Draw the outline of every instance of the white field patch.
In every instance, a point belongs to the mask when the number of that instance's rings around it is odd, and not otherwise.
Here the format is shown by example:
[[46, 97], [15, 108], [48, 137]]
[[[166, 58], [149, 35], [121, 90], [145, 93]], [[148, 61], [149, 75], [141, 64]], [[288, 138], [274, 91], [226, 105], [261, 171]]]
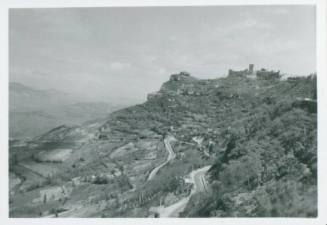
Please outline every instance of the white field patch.
[[71, 149], [56, 149], [48, 151], [43, 151], [37, 154], [36, 157], [36, 158], [42, 162], [63, 162], [67, 160], [72, 153], [73, 150]]

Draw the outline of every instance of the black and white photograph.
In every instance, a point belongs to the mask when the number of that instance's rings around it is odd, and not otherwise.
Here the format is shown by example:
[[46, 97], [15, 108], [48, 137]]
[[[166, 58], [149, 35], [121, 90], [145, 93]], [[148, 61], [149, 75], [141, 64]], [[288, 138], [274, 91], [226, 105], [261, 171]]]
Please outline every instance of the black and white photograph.
[[[8, 91], [8, 131], [6, 157], [8, 164], [7, 214], [9, 218], [192, 218], [297, 218], [316, 219], [325, 212], [319, 208], [318, 193], [318, 161], [323, 164], [326, 159], [318, 158], [318, 138], [325, 138], [318, 131], [321, 99], [318, 93], [318, 81], [322, 75], [318, 69], [317, 4], [310, 4], [163, 5], [82, 7], [16, 7], [8, 8]], [[319, 126], [327, 125], [319, 122]]]

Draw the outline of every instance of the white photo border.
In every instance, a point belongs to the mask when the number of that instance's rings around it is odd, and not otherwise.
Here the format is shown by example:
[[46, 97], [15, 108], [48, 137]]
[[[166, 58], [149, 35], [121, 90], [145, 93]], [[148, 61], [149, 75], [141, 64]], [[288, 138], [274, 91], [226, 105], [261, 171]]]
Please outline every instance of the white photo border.
[[[0, 92], [0, 106], [1, 110], [0, 117], [0, 176], [2, 180], [0, 187], [0, 224], [35, 225], [61, 224], [68, 225], [76, 224], [83, 225], [93, 224], [98, 225], [152, 224], [156, 223], [157, 225], [174, 223], [179, 224], [197, 224], [202, 223], [203, 225], [220, 224], [228, 225], [235, 224], [249, 225], [264, 224], [311, 225], [323, 225], [327, 224], [327, 116], [327, 94], [326, 59], [326, 39], [327, 21], [326, 13], [327, 7], [326, 0], [164, 0], [77, 0], [2, 0], [0, 3]], [[9, 198], [8, 193], [9, 185], [8, 162], [8, 89], [9, 64], [8, 15], [10, 8], [45, 8], [90, 7], [100, 7], [135, 6], [139, 7], [146, 6], [183, 6], [246, 5], [316, 5], [316, 43], [317, 65], [318, 89], [318, 218], [200, 218], [191, 219], [181, 218], [159, 218], [161, 219], [139, 218], [64, 218], [48, 219], [44, 218], [28, 219], [23, 219], [9, 218]]]

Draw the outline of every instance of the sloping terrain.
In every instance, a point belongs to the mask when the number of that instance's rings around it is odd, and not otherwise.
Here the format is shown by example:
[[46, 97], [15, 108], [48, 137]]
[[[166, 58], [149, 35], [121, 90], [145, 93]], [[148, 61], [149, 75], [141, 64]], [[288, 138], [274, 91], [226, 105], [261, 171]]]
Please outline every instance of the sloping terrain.
[[[61, 126], [35, 138], [29, 142], [11, 142], [10, 149], [11, 192], [10, 205], [10, 216], [15, 217], [38, 217], [42, 216], [77, 217], [141, 217], [158, 216], [152, 209], [156, 207], [168, 207], [186, 199], [182, 212], [170, 212], [169, 215], [189, 217], [274, 216], [313, 217], [317, 212], [316, 142], [317, 132], [316, 96], [315, 77], [307, 77], [295, 80], [259, 80], [241, 76], [232, 76], [210, 80], [200, 80], [184, 73], [172, 76], [157, 93], [149, 94], [148, 99], [145, 103], [113, 112], [105, 119], [94, 120], [79, 126]], [[199, 168], [207, 168], [211, 167], [205, 176], [208, 187], [194, 193], [190, 181], [189, 174]], [[148, 177], [155, 168], [159, 168], [150, 179]], [[175, 155], [172, 159], [169, 153], [172, 149]]]

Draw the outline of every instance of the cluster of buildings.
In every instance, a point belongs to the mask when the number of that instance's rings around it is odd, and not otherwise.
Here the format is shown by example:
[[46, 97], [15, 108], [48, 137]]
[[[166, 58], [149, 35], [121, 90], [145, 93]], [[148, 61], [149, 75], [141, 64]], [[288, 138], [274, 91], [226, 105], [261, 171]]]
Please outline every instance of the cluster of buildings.
[[228, 76], [244, 76], [255, 77], [258, 79], [279, 79], [281, 78], [280, 71], [268, 70], [267, 70], [263, 68], [259, 70], [255, 71], [254, 68], [254, 64], [249, 64], [249, 67], [243, 70], [236, 71], [236, 70], [229, 69], [228, 74]]
[[254, 73], [254, 64], [249, 64], [249, 68], [247, 68], [243, 70], [236, 71], [236, 70], [229, 69], [228, 74], [230, 76], [238, 76], [249, 75], [253, 75]]
[[[193, 77], [192, 77], [190, 73], [186, 71], [181, 71], [180, 73], [172, 74], [170, 77], [170, 81], [186, 81], [180, 86], [174, 86], [172, 89], [176, 91], [177, 94], [184, 95], [190, 95], [197, 96], [204, 95], [204, 93], [207, 93], [207, 86], [204, 84], [209, 84], [205, 81], [200, 81]], [[280, 71], [268, 70], [263, 68], [259, 70], [254, 70], [254, 64], [249, 64], [249, 67], [243, 70], [235, 70], [229, 69], [228, 76], [235, 77], [246, 77], [256, 79], [254, 78], [268, 80], [280, 79], [281, 77]], [[159, 91], [148, 94], [147, 98], [148, 100], [163, 96], [162, 95], [162, 91]], [[195, 84], [191, 81], [198, 81], [196, 88]]]

